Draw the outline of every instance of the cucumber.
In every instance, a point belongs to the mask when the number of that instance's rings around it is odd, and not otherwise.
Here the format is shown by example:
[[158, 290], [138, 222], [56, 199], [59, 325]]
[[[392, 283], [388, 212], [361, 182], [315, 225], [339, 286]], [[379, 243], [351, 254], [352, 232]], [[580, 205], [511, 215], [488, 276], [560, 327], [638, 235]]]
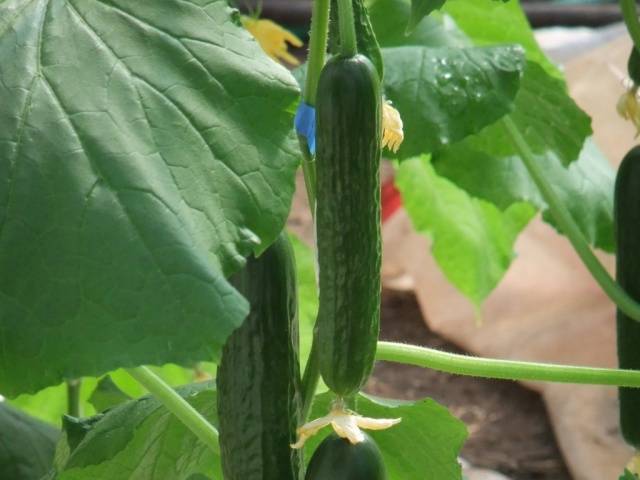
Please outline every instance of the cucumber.
[[314, 453], [311, 459], [306, 473], [305, 480], [386, 480], [387, 476], [381, 453], [378, 447], [371, 437], [365, 434], [365, 440], [354, 445], [333, 433], [323, 440]]
[[[625, 156], [618, 170], [615, 188], [614, 211], [616, 230], [617, 252], [616, 260], [617, 268], [617, 280], [623, 289], [633, 298], [640, 301], [640, 233], [638, 229], [640, 225], [640, 147], [636, 146]], [[617, 314], [617, 343], [619, 364], [620, 368], [640, 370], [640, 323], [632, 319], [618, 309]], [[619, 388], [619, 407], [621, 431], [626, 443], [640, 450], [640, 389], [628, 388]]]
[[381, 283], [380, 278], [381, 249], [380, 234], [380, 189], [379, 178], [381, 123], [381, 96], [378, 76], [373, 65], [365, 56], [359, 54], [351, 57], [337, 56], [328, 61], [320, 75], [316, 106], [317, 213], [316, 218], [319, 276], [319, 309], [317, 323], [317, 337], [320, 372], [327, 386], [339, 396], [347, 397], [357, 392], [365, 383], [372, 369], [379, 329]]
[[231, 334], [224, 347], [217, 375], [219, 429], [222, 467], [225, 480], [296, 480], [302, 477], [300, 451], [291, 449], [290, 444], [295, 442], [296, 428], [300, 419], [300, 378], [298, 350], [297, 303], [295, 268], [292, 248], [285, 234], [280, 234], [276, 241], [258, 258], [249, 258], [245, 267], [231, 279], [232, 283], [250, 302], [250, 313], [242, 325]]
[[[371, 24], [367, 9], [364, 0], [352, 0], [358, 52], [364, 55], [372, 62], [376, 69], [380, 80], [382, 80], [384, 73], [383, 61], [380, 47]], [[338, 16], [338, 9], [337, 0], [331, 0], [330, 14], [329, 53], [337, 54], [340, 50], [340, 38]]]

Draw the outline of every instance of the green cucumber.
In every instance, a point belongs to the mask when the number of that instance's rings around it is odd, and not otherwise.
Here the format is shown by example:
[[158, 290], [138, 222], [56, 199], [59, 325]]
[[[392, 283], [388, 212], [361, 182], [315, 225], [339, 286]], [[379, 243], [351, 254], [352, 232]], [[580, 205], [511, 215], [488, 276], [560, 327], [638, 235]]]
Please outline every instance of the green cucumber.
[[379, 180], [381, 117], [381, 96], [378, 76], [373, 65], [365, 56], [359, 54], [352, 57], [337, 56], [328, 61], [320, 75], [316, 106], [316, 139], [317, 203], [316, 223], [319, 271], [319, 310], [317, 322], [317, 337], [320, 372], [327, 386], [338, 395], [347, 397], [357, 392], [365, 383], [372, 369], [379, 330], [381, 241], [380, 236], [380, 187]]
[[386, 473], [381, 452], [372, 438], [365, 434], [365, 440], [355, 445], [333, 433], [322, 441], [315, 451], [311, 459], [306, 473], [305, 480], [386, 480]]
[[[366, 56], [372, 62], [376, 69], [380, 80], [384, 77], [384, 68], [382, 56], [379, 44], [375, 35], [364, 0], [352, 0], [358, 52]], [[328, 48], [330, 53], [337, 54], [340, 50], [340, 38], [338, 16], [338, 9], [337, 0], [331, 0], [330, 15], [330, 27]]]
[[[634, 299], [640, 301], [640, 147], [636, 146], [625, 156], [618, 170], [615, 188], [615, 201], [614, 205], [617, 248], [617, 280], [623, 289]], [[619, 364], [620, 368], [640, 370], [640, 323], [629, 317], [618, 309], [617, 314], [617, 340]], [[637, 449], [640, 449], [640, 389], [628, 388], [619, 388], [619, 406], [621, 430], [626, 442]]]
[[245, 267], [232, 278], [232, 283], [250, 302], [250, 313], [242, 325], [234, 331], [225, 344], [217, 374], [218, 410], [222, 468], [225, 480], [296, 480], [302, 477], [300, 451], [291, 449], [290, 444], [296, 441], [296, 428], [300, 419], [300, 378], [298, 350], [297, 303], [295, 268], [292, 248], [284, 233], [258, 258], [249, 258]]

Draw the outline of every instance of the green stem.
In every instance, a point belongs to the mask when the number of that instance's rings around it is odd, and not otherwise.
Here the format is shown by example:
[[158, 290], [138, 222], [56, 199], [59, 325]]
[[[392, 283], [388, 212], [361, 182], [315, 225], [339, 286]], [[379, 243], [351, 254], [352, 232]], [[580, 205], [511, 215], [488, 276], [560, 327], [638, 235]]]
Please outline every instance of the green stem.
[[190, 430], [202, 441], [216, 453], [220, 453], [217, 430], [198, 412], [185, 400], [159, 377], [146, 367], [141, 366], [139, 367], [127, 369], [128, 374], [142, 385]]
[[67, 411], [69, 415], [78, 418], [82, 416], [82, 410], [80, 398], [82, 379], [71, 379], [66, 381], [67, 387]]
[[640, 322], [640, 305], [628, 295], [612, 277], [592, 251], [586, 239], [545, 176], [528, 144], [511, 118], [507, 115], [504, 119], [504, 124], [510, 135], [530, 175], [540, 191], [560, 229], [568, 238], [584, 264], [588, 270], [607, 295], [618, 307], [623, 313]]
[[[315, 106], [317, 89], [320, 74], [325, 63], [330, 12], [330, 0], [315, 0], [313, 4], [312, 19], [310, 32], [309, 51], [303, 97], [303, 101], [310, 106]], [[316, 174], [315, 161], [309, 149], [306, 138], [299, 135], [298, 139], [303, 156], [302, 165], [308, 201], [312, 215], [315, 219], [316, 189]]]
[[320, 376], [318, 359], [317, 344], [314, 337], [311, 349], [302, 381], [302, 398], [301, 419], [301, 423], [305, 423], [307, 420], [310, 413], [313, 401], [318, 384]]
[[339, 25], [340, 39], [340, 53], [345, 56], [354, 56], [357, 52], [357, 44], [352, 0], [338, 0]]
[[638, 19], [636, 0], [620, 0], [620, 5], [623, 17], [628, 31], [633, 41], [635, 48], [640, 52], [640, 22]]
[[625, 387], [640, 387], [640, 371], [628, 370], [586, 367], [481, 358], [449, 353], [427, 348], [389, 342], [378, 342], [376, 358], [381, 360], [408, 364], [455, 374], [478, 377], [519, 381], [524, 380], [579, 384], [602, 385]]
[[325, 62], [328, 34], [328, 30], [330, 11], [330, 0], [314, 0], [313, 4], [309, 46], [309, 52], [307, 62], [307, 70], [303, 98], [306, 103], [312, 106], [315, 106], [317, 87], [320, 74]]

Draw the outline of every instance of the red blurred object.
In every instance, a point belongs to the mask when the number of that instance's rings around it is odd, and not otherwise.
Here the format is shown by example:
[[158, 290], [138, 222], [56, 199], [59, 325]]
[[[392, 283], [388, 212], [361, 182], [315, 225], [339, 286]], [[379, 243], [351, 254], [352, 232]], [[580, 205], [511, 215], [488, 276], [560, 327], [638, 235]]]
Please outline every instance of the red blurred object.
[[400, 193], [395, 187], [393, 178], [390, 178], [382, 184], [381, 191], [381, 210], [382, 222], [384, 222], [390, 218], [402, 205], [402, 201]]

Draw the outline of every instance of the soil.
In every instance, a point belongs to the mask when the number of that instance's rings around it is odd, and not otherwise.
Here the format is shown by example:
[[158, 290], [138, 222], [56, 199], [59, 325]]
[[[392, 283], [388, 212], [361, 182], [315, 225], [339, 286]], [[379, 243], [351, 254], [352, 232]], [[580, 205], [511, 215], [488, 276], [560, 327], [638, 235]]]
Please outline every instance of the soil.
[[[538, 394], [514, 382], [464, 377], [410, 366], [387, 363], [378, 363], [366, 390], [375, 395], [411, 400], [429, 397], [448, 407], [451, 412], [466, 423], [470, 435], [460, 455], [474, 466], [499, 471], [514, 480], [571, 480], [555, 439], [542, 399]], [[385, 290], [383, 294], [381, 338], [385, 340], [406, 342], [458, 353], [464, 352], [428, 329], [424, 321], [414, 293]]]

